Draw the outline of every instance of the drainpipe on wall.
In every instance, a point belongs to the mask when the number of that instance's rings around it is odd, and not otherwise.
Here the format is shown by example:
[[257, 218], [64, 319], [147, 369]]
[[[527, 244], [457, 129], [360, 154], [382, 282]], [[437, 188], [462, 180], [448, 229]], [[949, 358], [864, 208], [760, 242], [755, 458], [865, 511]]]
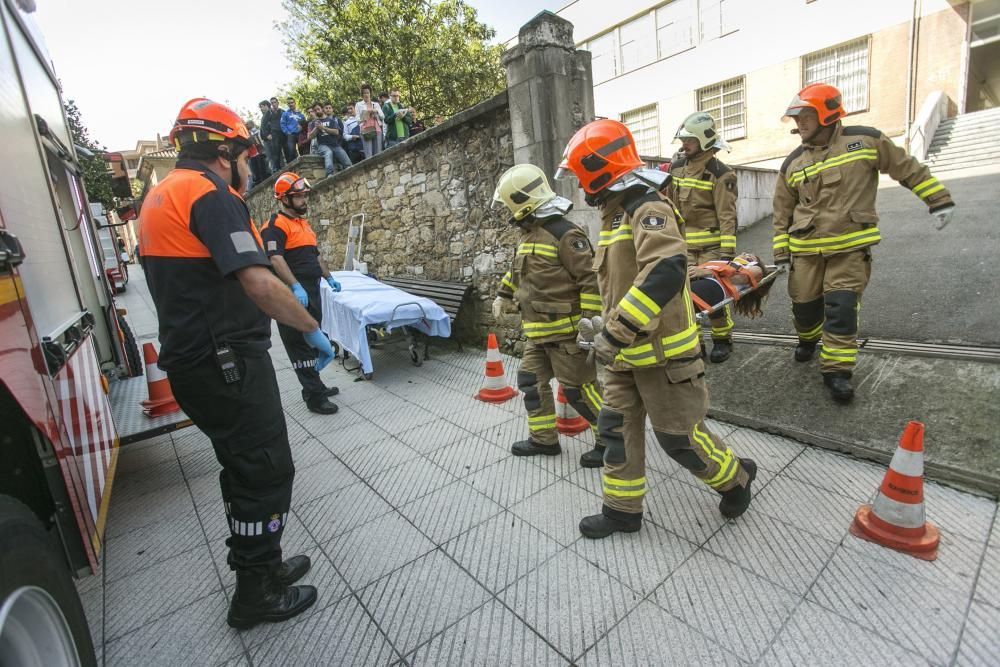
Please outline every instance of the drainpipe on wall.
[[904, 113], [905, 117], [904, 148], [909, 152], [910, 144], [910, 136], [914, 102], [913, 98], [915, 93], [914, 81], [916, 66], [916, 51], [917, 47], [919, 12], [922, 0], [913, 0], [909, 40], [909, 54], [907, 68], [907, 88]]

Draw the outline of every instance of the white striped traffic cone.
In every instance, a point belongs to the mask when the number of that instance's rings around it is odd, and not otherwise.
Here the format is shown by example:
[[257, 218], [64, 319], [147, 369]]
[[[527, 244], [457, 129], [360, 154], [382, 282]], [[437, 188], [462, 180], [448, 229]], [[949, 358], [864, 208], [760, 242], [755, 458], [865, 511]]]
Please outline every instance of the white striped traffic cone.
[[505, 375], [495, 335], [491, 332], [488, 336], [487, 356], [484, 385], [475, 397], [479, 400], [492, 403], [501, 403], [513, 398], [517, 393], [513, 388], [505, 383]]
[[557, 383], [557, 392], [555, 405], [556, 419], [556, 428], [559, 433], [566, 435], [574, 435], [587, 430], [590, 426], [589, 422], [576, 411], [568, 402], [565, 396], [563, 388], [561, 384]]
[[938, 529], [925, 519], [923, 488], [923, 446], [924, 424], [911, 420], [906, 428], [873, 504], [860, 506], [850, 529], [852, 535], [913, 556], [925, 560], [936, 560], [940, 537]]
[[147, 342], [143, 346], [143, 351], [149, 398], [141, 403], [144, 413], [151, 417], [158, 417], [181, 410], [174, 398], [166, 373], [157, 366], [158, 354], [152, 343]]

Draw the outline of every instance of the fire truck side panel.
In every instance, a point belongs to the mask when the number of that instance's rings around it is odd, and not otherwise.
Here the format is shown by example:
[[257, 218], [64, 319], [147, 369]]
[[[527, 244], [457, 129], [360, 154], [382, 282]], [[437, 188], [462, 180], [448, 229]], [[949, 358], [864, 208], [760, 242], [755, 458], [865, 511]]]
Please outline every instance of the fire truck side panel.
[[[25, 260], [19, 269], [24, 285], [34, 325], [40, 337], [48, 336], [79, 315], [83, 309], [68, 256], [60, 218], [55, 211], [41, 146], [32, 123], [36, 103], [45, 108], [51, 106], [45, 98], [54, 97], [58, 104], [58, 96], [45, 71], [34, 59], [33, 52], [4, 3], [4, 22], [7, 35], [19, 58], [16, 67], [7, 48], [0, 49], [0, 133], [3, 137], [5, 163], [17, 167], [4, 170], [0, 185], [0, 205], [8, 230], [18, 237], [25, 250]], [[29, 96], [26, 101], [19, 84], [23, 81]], [[49, 95], [40, 94], [39, 88], [49, 86]], [[63, 118], [60, 109], [52, 121], [56, 126], [55, 118]]]

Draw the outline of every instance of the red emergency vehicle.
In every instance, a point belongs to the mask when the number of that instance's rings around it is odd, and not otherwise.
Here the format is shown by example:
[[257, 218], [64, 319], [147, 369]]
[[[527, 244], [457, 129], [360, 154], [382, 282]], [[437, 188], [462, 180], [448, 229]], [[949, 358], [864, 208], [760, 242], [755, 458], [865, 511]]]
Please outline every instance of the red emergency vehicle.
[[117, 308], [109, 282], [99, 226], [87, 199], [57, 80], [32, 16], [34, 1], [0, 0], [0, 139], [4, 168], [0, 180], [0, 495], [0, 665], [95, 665], [91, 638], [72, 577], [89, 575], [99, 562], [119, 444], [189, 423], [182, 413], [165, 420], [144, 418], [138, 403], [146, 395], [142, 361], [122, 311]]

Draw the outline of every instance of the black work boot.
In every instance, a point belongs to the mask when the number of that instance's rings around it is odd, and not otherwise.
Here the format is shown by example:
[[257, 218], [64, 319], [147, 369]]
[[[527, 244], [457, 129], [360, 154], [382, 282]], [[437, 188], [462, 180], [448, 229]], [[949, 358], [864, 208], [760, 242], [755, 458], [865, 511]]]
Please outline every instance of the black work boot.
[[812, 359], [814, 356], [817, 345], [817, 342], [806, 342], [800, 340], [795, 348], [794, 357], [795, 361], [800, 362], [806, 362]]
[[757, 465], [752, 459], [746, 458], [739, 459], [741, 465], [748, 475], [748, 481], [744, 487], [737, 487], [721, 493], [722, 499], [719, 505], [720, 513], [727, 518], [736, 518], [743, 514], [749, 506], [751, 501], [751, 484], [755, 479], [757, 471]]
[[339, 388], [335, 386], [326, 388], [325, 395], [327, 397], [331, 397], [335, 396], [339, 394]]
[[579, 530], [583, 536], [592, 539], [601, 539], [609, 536], [616, 532], [638, 532], [642, 526], [642, 512], [634, 514], [618, 511], [603, 505], [601, 514], [589, 516], [582, 519], [579, 525]]
[[717, 340], [713, 342], [713, 347], [709, 357], [710, 363], [721, 363], [727, 360], [730, 356], [732, 352], [732, 340]]
[[308, 572], [311, 567], [311, 559], [306, 555], [299, 555], [288, 559], [281, 563], [274, 575], [275, 582], [283, 586], [290, 586], [300, 579]]
[[604, 457], [605, 447], [602, 445], [595, 445], [595, 447], [581, 455], [580, 464], [583, 468], [596, 468], [603, 467], [604, 463], [603, 459]]
[[849, 403], [855, 394], [850, 382], [850, 374], [845, 372], [835, 372], [833, 373], [823, 373], [824, 384], [829, 388], [832, 398], [839, 403]]
[[327, 400], [326, 396], [319, 397], [321, 398], [308, 400], [306, 404], [309, 411], [317, 414], [330, 415], [335, 414], [339, 409], [337, 405]]
[[246, 629], [263, 622], [278, 622], [287, 620], [303, 612], [315, 603], [317, 598], [317, 589], [312, 586], [283, 586], [265, 572], [245, 571], [237, 571], [237, 583], [226, 621], [233, 628]]
[[561, 454], [561, 448], [558, 442], [556, 444], [548, 446], [539, 444], [529, 439], [516, 442], [511, 446], [511, 451], [514, 456], [528, 456], [545, 455], [552, 456]]

